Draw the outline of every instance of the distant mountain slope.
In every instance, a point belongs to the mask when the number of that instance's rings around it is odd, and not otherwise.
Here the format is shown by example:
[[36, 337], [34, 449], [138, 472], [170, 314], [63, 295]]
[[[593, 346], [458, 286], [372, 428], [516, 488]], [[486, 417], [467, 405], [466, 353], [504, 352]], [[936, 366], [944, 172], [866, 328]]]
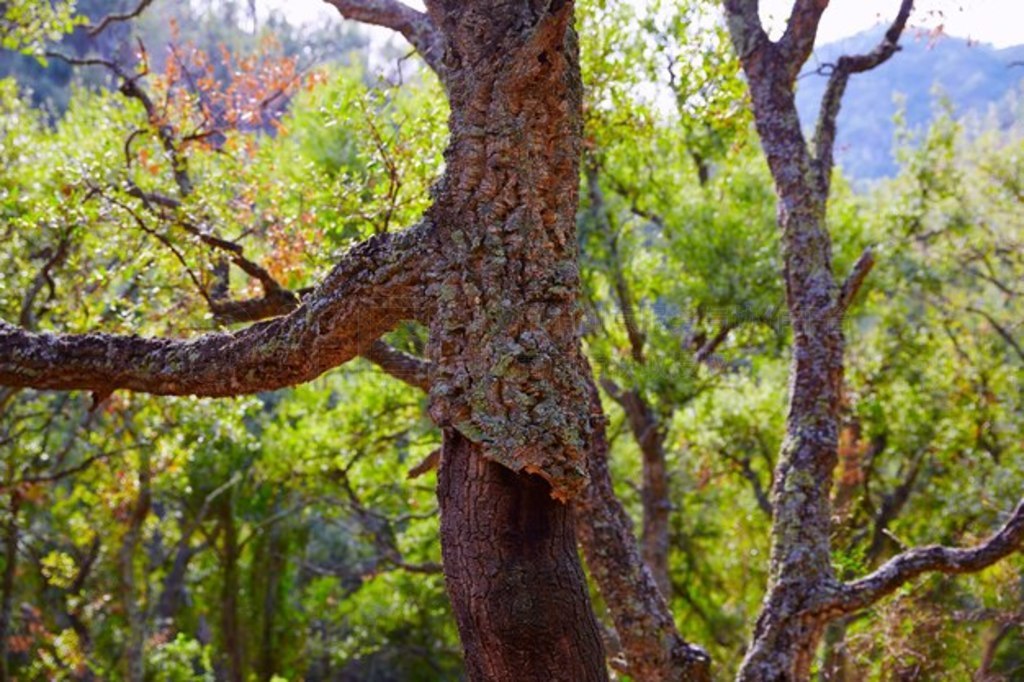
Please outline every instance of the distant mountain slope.
[[[949, 98], [958, 117], [974, 112], [983, 112], [1017, 90], [1024, 75], [1024, 66], [1010, 67], [1013, 62], [1024, 60], [1024, 44], [999, 50], [987, 44], [971, 44], [961, 38], [943, 37], [931, 42], [917, 31], [908, 28], [902, 51], [872, 72], [852, 76], [838, 121], [837, 159], [847, 175], [860, 180], [869, 180], [893, 174], [896, 168], [892, 155], [893, 117], [897, 110], [895, 95], [906, 96], [906, 119], [911, 129], [924, 128], [934, 112], [937, 91]], [[797, 102], [805, 127], [811, 131], [827, 78], [814, 72], [820, 65], [834, 62], [841, 55], [869, 52], [879, 41], [884, 29], [878, 28], [820, 47], [810, 59], [798, 84]]]

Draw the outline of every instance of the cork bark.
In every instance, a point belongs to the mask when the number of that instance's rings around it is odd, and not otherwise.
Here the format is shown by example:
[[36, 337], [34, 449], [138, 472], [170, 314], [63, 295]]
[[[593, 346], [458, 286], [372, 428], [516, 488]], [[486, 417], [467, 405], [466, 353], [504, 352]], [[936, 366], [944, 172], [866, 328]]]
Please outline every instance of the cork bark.
[[286, 300], [282, 315], [233, 333], [208, 334], [185, 340], [97, 334], [34, 334], [9, 324], [0, 324], [0, 385], [93, 392], [100, 396], [122, 389], [169, 395], [227, 396], [275, 389], [307, 381], [359, 355], [379, 355], [376, 341], [404, 319], [427, 324], [431, 415], [445, 433], [439, 488], [447, 584], [465, 647], [468, 676], [474, 680], [606, 680], [605, 658], [576, 549], [573, 514], [568, 503], [585, 489], [591, 432], [588, 374], [579, 340], [577, 248], [575, 230], [581, 127], [581, 87], [572, 3], [564, 0], [431, 0], [422, 14], [391, 0], [332, 2], [344, 15], [391, 26], [411, 38], [443, 80], [452, 107], [445, 174], [432, 190], [434, 203], [417, 227], [366, 241], [346, 254], [323, 283], [299, 302]]

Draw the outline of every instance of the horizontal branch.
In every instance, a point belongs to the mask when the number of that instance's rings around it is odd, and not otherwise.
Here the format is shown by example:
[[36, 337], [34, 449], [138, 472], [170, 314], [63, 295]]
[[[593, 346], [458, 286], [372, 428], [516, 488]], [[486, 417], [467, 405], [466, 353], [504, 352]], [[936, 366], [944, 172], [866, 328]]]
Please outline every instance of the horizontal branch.
[[1020, 550], [1024, 540], [1024, 501], [1021, 501], [1003, 526], [987, 540], [973, 548], [951, 548], [940, 546], [931, 546], [911, 549], [895, 557], [866, 577], [841, 587], [836, 595], [825, 604], [822, 610], [849, 614], [868, 607], [909, 581], [927, 572], [939, 572], [949, 574], [971, 573], [982, 570], [1011, 554]]
[[63, 390], [89, 390], [103, 396], [119, 388], [161, 395], [231, 396], [272, 390], [308, 381], [368, 350], [376, 340], [403, 320], [421, 318], [425, 309], [421, 285], [429, 264], [434, 230], [427, 222], [405, 231], [374, 237], [353, 248], [300, 306], [287, 315], [232, 333], [210, 333], [188, 340], [103, 334], [34, 334], [0, 321], [0, 386]]
[[443, 81], [445, 70], [443, 63], [444, 44], [442, 36], [432, 22], [429, 16], [406, 5], [398, 0], [323, 0], [328, 4], [336, 8], [344, 18], [391, 29], [401, 34], [417, 51], [428, 65]]
[[391, 376], [409, 385], [429, 392], [429, 376], [430, 362], [399, 350], [382, 341], [378, 340], [373, 342], [363, 356]]

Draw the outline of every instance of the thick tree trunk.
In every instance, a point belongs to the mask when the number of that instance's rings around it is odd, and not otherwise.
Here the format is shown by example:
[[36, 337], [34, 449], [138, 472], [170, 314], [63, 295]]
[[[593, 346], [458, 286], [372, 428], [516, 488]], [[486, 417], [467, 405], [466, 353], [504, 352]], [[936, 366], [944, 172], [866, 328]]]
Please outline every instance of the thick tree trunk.
[[437, 0], [427, 3], [431, 18], [445, 35], [445, 68], [451, 111], [446, 174], [434, 190], [436, 202], [426, 217], [437, 229], [442, 246], [435, 281], [428, 289], [438, 301], [430, 319], [431, 416], [446, 432], [439, 478], [443, 553], [446, 577], [472, 680], [605, 680], [605, 656], [577, 554], [572, 509], [566, 503], [585, 489], [590, 420], [586, 367], [579, 341], [577, 244], [575, 234], [581, 130], [581, 86], [571, 1]]
[[596, 622], [591, 611], [584, 575], [578, 559], [571, 507], [552, 499], [550, 485], [537, 476], [512, 471], [487, 459], [479, 447], [452, 430], [447, 430], [439, 474], [438, 494], [441, 505], [441, 532], [446, 581], [463, 643], [469, 680], [492, 682], [534, 680], [576, 682], [607, 680], [602, 644]]

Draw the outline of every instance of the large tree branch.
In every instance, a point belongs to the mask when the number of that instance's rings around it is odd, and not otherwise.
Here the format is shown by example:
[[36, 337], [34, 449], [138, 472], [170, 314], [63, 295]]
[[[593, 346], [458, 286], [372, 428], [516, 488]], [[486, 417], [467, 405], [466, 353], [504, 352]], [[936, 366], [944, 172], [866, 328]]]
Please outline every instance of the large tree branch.
[[76, 335], [34, 334], [0, 321], [0, 385], [63, 390], [90, 390], [102, 396], [118, 388], [163, 395], [229, 396], [272, 390], [308, 381], [366, 351], [381, 336], [403, 320], [422, 318], [426, 302], [421, 297], [423, 279], [431, 261], [434, 229], [426, 222], [403, 232], [375, 237], [353, 248], [304, 302], [288, 315], [232, 333], [212, 333], [188, 340], [113, 335], [98, 333]]
[[977, 572], [993, 564], [1012, 553], [1020, 550], [1024, 539], [1024, 501], [1021, 501], [1003, 526], [987, 540], [973, 548], [952, 548], [941, 546], [931, 546], [911, 549], [895, 557], [867, 576], [840, 588], [835, 595], [823, 604], [821, 610], [841, 614], [849, 614], [868, 607], [909, 581], [927, 572], [939, 572], [949, 574]]
[[814, 140], [815, 158], [823, 188], [827, 189], [832, 168], [837, 121], [843, 95], [851, 75], [868, 71], [882, 64], [900, 49], [899, 41], [913, 7], [913, 0], [901, 0], [901, 4], [896, 18], [886, 32], [882, 40], [872, 52], [860, 55], [840, 57], [836, 64], [831, 66], [831, 74], [821, 103]]
[[784, 34], [779, 42], [779, 48], [784, 60], [787, 70], [787, 75], [790, 83], [794, 82], [800, 69], [812, 53], [821, 17], [828, 5], [830, 0], [795, 0]]
[[397, 0], [323, 0], [338, 10], [344, 18], [391, 29], [402, 34], [418, 52], [430, 68], [444, 81], [445, 68], [443, 62], [444, 46], [442, 36], [427, 15], [412, 8]]
[[728, 28], [738, 55], [741, 61], [746, 62], [756, 53], [772, 45], [761, 23], [759, 15], [759, 0], [724, 0], [723, 4], [725, 11]]

